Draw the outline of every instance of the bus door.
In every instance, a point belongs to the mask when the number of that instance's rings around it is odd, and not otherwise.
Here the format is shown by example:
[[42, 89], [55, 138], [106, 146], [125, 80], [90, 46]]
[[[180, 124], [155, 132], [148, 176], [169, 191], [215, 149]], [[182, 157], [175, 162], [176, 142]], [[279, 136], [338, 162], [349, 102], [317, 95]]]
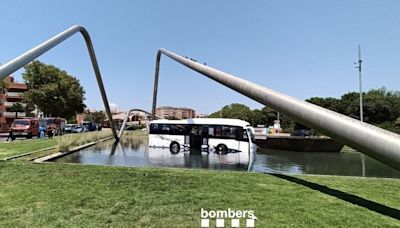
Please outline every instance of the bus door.
[[202, 137], [202, 128], [203, 127], [194, 125], [195, 126], [192, 126], [190, 133], [190, 148], [193, 149], [201, 151], [201, 146], [203, 142]]
[[203, 126], [202, 129], [202, 145], [204, 145], [208, 147], [208, 138], [209, 130], [208, 126]]

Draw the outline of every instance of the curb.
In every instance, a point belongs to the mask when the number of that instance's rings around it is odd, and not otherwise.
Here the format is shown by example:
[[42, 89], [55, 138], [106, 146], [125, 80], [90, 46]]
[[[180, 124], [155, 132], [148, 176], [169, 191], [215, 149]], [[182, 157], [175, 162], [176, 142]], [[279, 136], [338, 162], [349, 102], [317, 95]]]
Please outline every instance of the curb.
[[30, 155], [35, 153], [49, 150], [57, 148], [58, 147], [55, 146], [51, 147], [38, 150], [31, 152], [26, 153], [13, 156], [2, 159], [2, 160], [6, 161], [11, 160], [22, 157]]

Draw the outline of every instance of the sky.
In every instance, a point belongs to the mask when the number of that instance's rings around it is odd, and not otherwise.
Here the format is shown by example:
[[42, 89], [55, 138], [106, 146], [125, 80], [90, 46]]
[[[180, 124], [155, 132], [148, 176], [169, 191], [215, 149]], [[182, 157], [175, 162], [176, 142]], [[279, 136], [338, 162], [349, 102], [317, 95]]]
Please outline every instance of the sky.
[[[5, 63], [75, 24], [83, 25], [91, 35], [109, 101], [125, 111], [131, 108], [151, 109], [156, 53], [161, 47], [181, 55], [196, 59], [212, 67], [257, 83], [269, 88], [300, 99], [315, 97], [339, 97], [345, 93], [358, 90], [358, 71], [353, 63], [358, 60], [357, 45], [361, 45], [363, 65], [363, 90], [385, 87], [390, 90], [400, 90], [400, 28], [400, 1], [389, 1], [385, 0], [289, 1], [254, 0], [250, 1], [226, 0], [214, 1], [210, 0], [194, 1], [173, 0], [165, 1], [109, 0], [65, 1], [35, 0], [29, 1], [9, 0], [2, 2], [2, 13], [0, 17], [0, 63]], [[253, 109], [264, 106], [189, 69], [164, 56], [161, 61], [159, 85], [158, 106], [192, 107], [198, 113], [209, 114], [230, 103], [242, 103]], [[85, 90], [86, 104], [90, 109], [104, 109], [85, 44], [81, 36], [77, 34], [38, 58], [40, 61], [57, 66], [79, 79]], [[12, 74], [17, 80], [22, 81], [22, 69]]]

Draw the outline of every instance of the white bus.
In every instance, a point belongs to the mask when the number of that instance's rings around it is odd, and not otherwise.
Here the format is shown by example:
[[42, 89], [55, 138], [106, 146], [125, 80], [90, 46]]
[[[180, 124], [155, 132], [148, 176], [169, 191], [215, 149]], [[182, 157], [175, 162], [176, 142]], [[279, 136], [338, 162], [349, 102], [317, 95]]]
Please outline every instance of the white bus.
[[232, 153], [245, 152], [246, 156], [256, 151], [256, 145], [254, 144], [253, 129], [248, 122], [237, 119], [209, 118], [195, 118], [197, 119], [173, 120], [155, 120], [150, 122], [149, 137], [149, 147], [158, 148], [169, 148], [171, 153], [176, 154], [185, 149], [195, 149], [199, 151], [212, 151], [223, 154]]

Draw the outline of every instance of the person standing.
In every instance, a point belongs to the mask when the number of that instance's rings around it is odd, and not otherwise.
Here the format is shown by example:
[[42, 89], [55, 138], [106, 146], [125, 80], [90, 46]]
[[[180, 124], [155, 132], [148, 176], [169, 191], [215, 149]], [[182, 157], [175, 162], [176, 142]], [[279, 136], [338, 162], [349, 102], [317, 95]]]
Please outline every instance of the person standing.
[[52, 139], [54, 134], [54, 129], [50, 127], [49, 127], [47, 131], [47, 136], [48, 134], [49, 139]]
[[10, 126], [8, 130], [8, 136], [6, 141], [8, 141], [10, 138], [12, 142], [14, 140], [13, 136], [13, 132], [11, 126]]
[[40, 135], [39, 133], [41, 139], [43, 139], [45, 136], [45, 130], [46, 130], [44, 126], [43, 125], [39, 127], [39, 131]]

